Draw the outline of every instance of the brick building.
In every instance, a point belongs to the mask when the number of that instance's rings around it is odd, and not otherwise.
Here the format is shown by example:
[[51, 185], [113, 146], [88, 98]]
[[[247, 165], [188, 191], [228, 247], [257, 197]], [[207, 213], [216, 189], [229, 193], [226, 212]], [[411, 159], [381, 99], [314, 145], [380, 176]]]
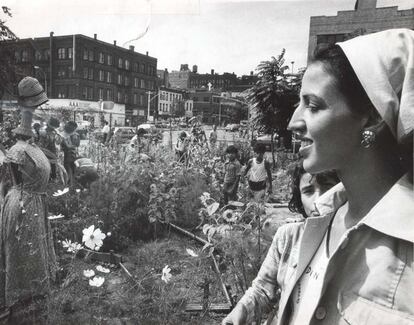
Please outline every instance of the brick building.
[[195, 64], [190, 72], [187, 64], [182, 64], [179, 71], [173, 71], [169, 73], [169, 82], [171, 87], [183, 89], [208, 89], [218, 91], [226, 91], [232, 88], [237, 87], [244, 90], [249, 87], [251, 87], [251, 78], [258, 78], [252, 72], [250, 76], [243, 76], [239, 78], [233, 73], [228, 73], [226, 72], [222, 74], [215, 73], [213, 68], [210, 73], [202, 74], [198, 73], [198, 68]]
[[308, 59], [311, 57], [317, 45], [324, 43], [334, 44], [336, 42], [343, 41], [360, 34], [371, 33], [387, 29], [396, 28], [405, 28], [414, 29], [414, 8], [405, 10], [398, 10], [398, 6], [377, 8], [377, 0], [357, 0], [355, 6], [355, 10], [339, 11], [336, 16], [314, 16], [310, 18], [310, 29], [308, 49]]
[[193, 109], [193, 116], [202, 116], [202, 122], [208, 124], [225, 125], [229, 123], [238, 123], [242, 120], [246, 119], [248, 110], [247, 105], [240, 102], [241, 101], [236, 101], [231, 98], [225, 98], [221, 92], [211, 91], [204, 89], [200, 89], [189, 92], [189, 97], [192, 99], [194, 104]]
[[[117, 46], [116, 41], [112, 44], [98, 40], [96, 34], [91, 38], [80, 34], [61, 36], [54, 36], [53, 31], [49, 37], [23, 39], [16, 41], [5, 41], [0, 43], [0, 48], [7, 49], [14, 51], [16, 64], [22, 69], [22, 76], [27, 75], [35, 76], [46, 88], [49, 98], [63, 99], [64, 98], [95, 102], [100, 100], [113, 102], [125, 105], [125, 119], [129, 125], [136, 125], [146, 119], [148, 91], [155, 90], [157, 78], [157, 59], [146, 54], [135, 52], [133, 45], [127, 49]], [[156, 102], [151, 102], [153, 112], [156, 107]]]

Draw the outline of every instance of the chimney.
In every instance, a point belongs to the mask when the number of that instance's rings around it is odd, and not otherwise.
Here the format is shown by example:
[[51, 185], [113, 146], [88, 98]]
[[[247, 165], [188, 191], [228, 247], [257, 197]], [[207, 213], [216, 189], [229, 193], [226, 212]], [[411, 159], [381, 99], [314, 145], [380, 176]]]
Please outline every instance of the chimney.
[[250, 71], [250, 76], [253, 76], [253, 71]]
[[132, 45], [130, 45], [129, 48], [130, 51], [134, 51], [134, 46]]
[[54, 31], [50, 32], [50, 37], [53, 37], [54, 36], [54, 32], [52, 32]]
[[166, 68], [163, 70], [167, 73], [168, 73], [168, 69]]
[[214, 75], [214, 69], [211, 69], [211, 75]]
[[146, 55], [147, 57], [149, 52], [147, 51], [146, 51]]
[[115, 47], [117, 44], [116, 40], [115, 39], [113, 43]]
[[357, 0], [355, 4], [355, 10], [357, 11], [367, 9], [371, 9], [371, 10], [375, 9], [377, 4], [377, 0]]
[[94, 37], [94, 39], [97, 40], [97, 34], [95, 32]]
[[197, 65], [193, 65], [192, 71], [193, 73], [197, 73], [198, 71], [198, 66]]
[[180, 71], [188, 71], [189, 69], [188, 68], [188, 64], [181, 64], [180, 69]]

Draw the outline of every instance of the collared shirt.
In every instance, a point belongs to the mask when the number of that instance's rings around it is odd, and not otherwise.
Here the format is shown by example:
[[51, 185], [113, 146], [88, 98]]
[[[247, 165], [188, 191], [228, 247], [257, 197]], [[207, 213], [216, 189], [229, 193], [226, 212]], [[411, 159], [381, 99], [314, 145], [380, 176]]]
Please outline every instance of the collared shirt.
[[[413, 186], [405, 174], [358, 224], [348, 230], [331, 256], [323, 280], [323, 285], [319, 294], [315, 296], [316, 306], [309, 324], [322, 324], [326, 325], [341, 324], [371, 324], [375, 325], [396, 324], [414, 324], [414, 272], [413, 268], [414, 220]], [[273, 319], [271, 324], [287, 324], [291, 316], [291, 296], [293, 289], [311, 261], [325, 234], [330, 221], [338, 209], [347, 201], [344, 186], [340, 183], [321, 196], [315, 204], [321, 216], [307, 218], [305, 223], [288, 224], [279, 228], [257, 277], [240, 301], [247, 309], [250, 317], [254, 316], [255, 304], [262, 308], [270, 307], [279, 287], [281, 291], [278, 316]]]
[[236, 159], [232, 161], [227, 161], [225, 164], [225, 169], [224, 184], [233, 184], [238, 180], [238, 176], [242, 175], [241, 174], [241, 166], [240, 162]]

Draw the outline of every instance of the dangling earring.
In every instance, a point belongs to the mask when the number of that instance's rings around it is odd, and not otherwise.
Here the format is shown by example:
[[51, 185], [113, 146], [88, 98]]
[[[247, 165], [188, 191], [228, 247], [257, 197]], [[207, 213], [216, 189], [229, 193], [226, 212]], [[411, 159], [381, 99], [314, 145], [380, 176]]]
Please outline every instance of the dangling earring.
[[376, 139], [376, 133], [370, 130], [364, 130], [362, 133], [362, 138], [361, 143], [362, 147], [367, 148], [369, 148], [375, 143]]

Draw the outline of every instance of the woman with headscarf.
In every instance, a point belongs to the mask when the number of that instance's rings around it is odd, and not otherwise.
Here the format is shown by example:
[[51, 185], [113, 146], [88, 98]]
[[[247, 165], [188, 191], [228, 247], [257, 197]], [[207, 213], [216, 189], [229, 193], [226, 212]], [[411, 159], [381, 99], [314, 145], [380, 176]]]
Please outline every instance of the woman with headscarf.
[[256, 281], [225, 321], [228, 324], [249, 324], [253, 318], [254, 311], [273, 304], [278, 287], [281, 291], [278, 315], [269, 324], [414, 324], [414, 273], [413, 266], [414, 220], [413, 183], [412, 173], [414, 109], [414, 30], [395, 29], [358, 37], [318, 51], [304, 74], [300, 96], [300, 103], [291, 120], [289, 127], [302, 141], [300, 152], [305, 170], [312, 174], [332, 169], [336, 170], [341, 182], [315, 201], [316, 215], [298, 223], [279, 228], [263, 265], [274, 264], [274, 268], [262, 267], [259, 273], [261, 281]]
[[50, 292], [50, 282], [54, 275], [56, 262], [47, 210], [46, 191], [50, 174], [50, 164], [42, 150], [34, 144], [32, 139], [34, 135], [31, 128], [32, 114], [36, 107], [45, 103], [48, 99], [40, 83], [32, 77], [26, 77], [18, 83], [20, 111], [21, 109], [21, 124], [13, 130], [18, 142], [7, 151], [5, 163], [9, 167], [13, 185], [7, 192], [1, 212], [0, 227], [0, 306], [3, 315], [6, 310], [10, 312], [9, 324], [23, 323], [36, 319], [36, 304], [42, 304], [42, 299]]

